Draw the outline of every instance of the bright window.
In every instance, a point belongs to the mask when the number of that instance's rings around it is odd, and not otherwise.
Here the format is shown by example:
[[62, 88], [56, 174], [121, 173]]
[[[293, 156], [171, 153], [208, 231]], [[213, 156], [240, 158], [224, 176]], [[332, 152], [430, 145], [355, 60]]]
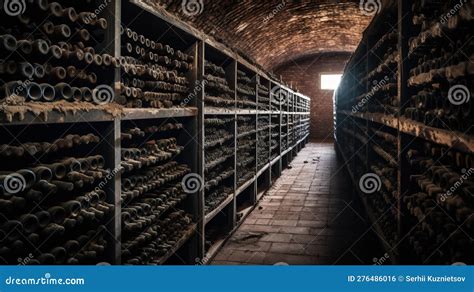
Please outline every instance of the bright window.
[[324, 90], [334, 90], [338, 87], [341, 80], [342, 74], [322, 74], [321, 77], [321, 89]]

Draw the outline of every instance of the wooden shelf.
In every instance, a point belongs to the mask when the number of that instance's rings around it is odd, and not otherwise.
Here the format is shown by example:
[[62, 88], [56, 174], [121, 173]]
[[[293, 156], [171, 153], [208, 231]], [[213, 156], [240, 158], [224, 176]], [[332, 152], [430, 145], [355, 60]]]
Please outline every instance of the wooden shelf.
[[163, 118], [191, 117], [198, 115], [198, 109], [194, 107], [187, 108], [180, 108], [158, 109], [149, 108], [131, 109], [123, 109], [123, 119], [126, 120], [152, 119]]
[[[111, 105], [99, 106], [88, 103], [83, 103], [79, 104], [75, 103], [68, 104], [64, 103], [59, 104], [51, 103], [50, 105], [46, 104], [41, 104], [48, 111], [37, 111], [38, 105], [15, 106], [16, 113], [11, 115], [9, 113], [12, 107], [7, 106], [5, 110], [0, 110], [0, 120], [2, 124], [15, 125], [46, 124], [92, 122], [100, 122], [113, 121], [114, 119], [131, 120], [169, 118], [189, 117], [196, 116], [198, 112], [197, 108], [175, 108], [163, 109], [141, 108], [122, 108], [117, 105]], [[58, 108], [60, 105], [61, 109]]]
[[205, 216], [204, 224], [206, 224], [208, 223], [231, 202], [232, 202], [234, 198], [234, 194], [231, 194], [223, 201], [213, 210], [207, 214]]
[[248, 187], [253, 183], [254, 183], [256, 179], [255, 176], [254, 177], [250, 179], [244, 183], [239, 187], [237, 188], [236, 192], [236, 196], [238, 196]]
[[163, 264], [173, 255], [194, 235], [197, 229], [197, 226], [198, 225], [194, 224], [188, 228], [183, 235], [171, 249], [164, 255], [160, 257], [155, 260], [157, 264]]
[[339, 114], [350, 116], [385, 125], [406, 134], [421, 138], [428, 141], [438, 144], [454, 148], [458, 150], [469, 152], [474, 152], [474, 137], [454, 131], [430, 127], [422, 123], [408, 119], [403, 117], [397, 118], [378, 113], [354, 113], [346, 111], [338, 111]]
[[272, 164], [272, 166], [281, 159], [281, 157], [279, 154], [277, 157], [273, 159], [270, 163], [271, 166]]
[[358, 118], [385, 125], [394, 129], [398, 129], [398, 119], [395, 117], [387, 116], [383, 114], [379, 113], [358, 113], [360, 112], [355, 113], [348, 111], [338, 111], [337, 113]]
[[86, 102], [73, 102], [59, 101], [50, 103], [36, 102], [27, 103], [24, 105], [13, 106], [5, 105], [0, 105], [0, 123], [7, 125], [53, 124], [62, 123], [89, 122], [99, 122], [112, 121], [116, 118], [120, 118], [122, 114], [122, 107], [115, 104], [109, 104], [101, 106]]
[[[267, 114], [271, 114], [271, 112], [265, 111], [252, 110], [240, 109], [235, 110], [219, 109], [205, 108], [204, 113], [206, 115], [258, 115], [256, 114], [262, 115]], [[280, 112], [272, 112], [276, 114]]]
[[238, 214], [242, 214], [242, 215], [236, 226], [236, 229], [242, 224], [251, 212], [255, 207], [255, 205], [251, 205], [253, 206], [250, 206], [241, 210], [242, 211], [237, 212]]
[[256, 176], [258, 177], [262, 174], [270, 167], [270, 163], [265, 164], [257, 173]]
[[281, 153], [281, 156], [284, 156], [285, 155], [292, 150], [292, 147], [288, 148]]
[[257, 132], [257, 130], [254, 130], [250, 131], [238, 134], [237, 137], [238, 138], [240, 138], [254, 134], [258, 133]]
[[206, 35], [201, 31], [186, 23], [164, 9], [156, 9], [159, 7], [150, 5], [142, 0], [129, 0], [129, 2], [135, 5], [140, 8], [172, 25], [181, 30], [194, 36], [200, 40], [205, 39]]
[[469, 136], [458, 132], [441, 129], [430, 127], [418, 122], [404, 118], [400, 118], [400, 131], [404, 133], [424, 139], [428, 141], [457, 149], [463, 151], [470, 152], [474, 152], [474, 136]]
[[306, 134], [303, 138], [299, 140], [296, 144], [300, 144], [301, 143], [307, 138], [308, 138], [309, 134]]
[[235, 112], [237, 115], [256, 115], [258, 112], [258, 110], [248, 109], [239, 109], [235, 110]]
[[372, 148], [374, 152], [388, 163], [388, 165], [389, 165], [395, 168], [398, 167], [398, 164], [395, 158], [389, 153], [381, 147], [377, 145], [371, 145]]
[[221, 109], [213, 108], [205, 108], [204, 111], [204, 115], [234, 115], [236, 114], [234, 110]]
[[226, 236], [225, 237], [218, 240], [212, 245], [206, 253], [205, 256], [206, 259], [208, 259], [207, 263], [210, 263], [214, 257], [215, 257], [218, 252], [223, 246], [232, 233], [231, 233]]

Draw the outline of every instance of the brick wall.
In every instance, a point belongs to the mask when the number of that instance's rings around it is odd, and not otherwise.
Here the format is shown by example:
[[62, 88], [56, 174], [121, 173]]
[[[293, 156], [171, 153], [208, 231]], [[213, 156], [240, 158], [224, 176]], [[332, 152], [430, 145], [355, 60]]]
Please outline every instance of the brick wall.
[[158, 9], [165, 9], [178, 17], [200, 29], [217, 40], [221, 41], [266, 69], [271, 70], [288, 61], [300, 58], [304, 56], [329, 52], [351, 52], [355, 50], [360, 41], [363, 31], [367, 26], [372, 17], [360, 9], [360, 0], [322, 0], [314, 1], [306, 0], [302, 1], [276, 0], [255, 1], [249, 0], [228, 0], [224, 1], [206, 0], [197, 1], [185, 0], [181, 1], [171, 0], [142, 0]]
[[301, 93], [311, 97], [311, 123], [310, 138], [316, 140], [322, 140], [331, 141], [333, 138], [333, 91], [327, 90], [321, 90], [320, 78], [320, 74], [329, 73], [342, 73], [344, 67], [350, 56], [351, 55], [345, 53], [337, 54], [322, 54], [311, 57], [308, 57], [287, 63], [279, 67], [275, 71], [277, 74], [282, 76], [283, 80], [288, 83], [293, 83]]

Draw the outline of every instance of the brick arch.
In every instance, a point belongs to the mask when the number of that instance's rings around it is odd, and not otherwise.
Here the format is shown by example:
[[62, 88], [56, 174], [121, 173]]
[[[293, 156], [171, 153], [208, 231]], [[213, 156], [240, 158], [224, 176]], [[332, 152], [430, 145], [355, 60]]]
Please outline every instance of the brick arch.
[[[201, 0], [145, 0], [161, 6], [210, 35], [239, 51], [268, 70], [272, 70], [282, 64], [306, 55], [329, 52], [351, 52], [355, 50], [361, 38], [362, 33], [372, 18], [360, 12], [358, 0], [315, 0], [311, 1], [297, 0]], [[201, 1], [203, 5], [202, 13], [195, 16], [187, 16], [182, 9], [182, 1]]]

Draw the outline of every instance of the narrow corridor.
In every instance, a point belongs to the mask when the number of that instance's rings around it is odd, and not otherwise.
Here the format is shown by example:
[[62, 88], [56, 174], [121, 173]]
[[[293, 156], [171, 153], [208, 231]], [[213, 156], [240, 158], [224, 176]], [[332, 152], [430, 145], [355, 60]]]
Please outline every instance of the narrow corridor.
[[353, 194], [353, 188], [345, 167], [338, 158], [333, 143], [308, 143], [305, 147], [291, 163], [289, 168], [283, 171], [282, 176], [277, 180], [251, 213], [214, 258], [212, 264], [227, 265], [249, 264], [254, 265], [303, 265], [318, 264], [322, 265], [365, 264], [373, 264], [383, 257], [384, 253], [378, 245], [378, 241], [366, 218], [364, 209]]

